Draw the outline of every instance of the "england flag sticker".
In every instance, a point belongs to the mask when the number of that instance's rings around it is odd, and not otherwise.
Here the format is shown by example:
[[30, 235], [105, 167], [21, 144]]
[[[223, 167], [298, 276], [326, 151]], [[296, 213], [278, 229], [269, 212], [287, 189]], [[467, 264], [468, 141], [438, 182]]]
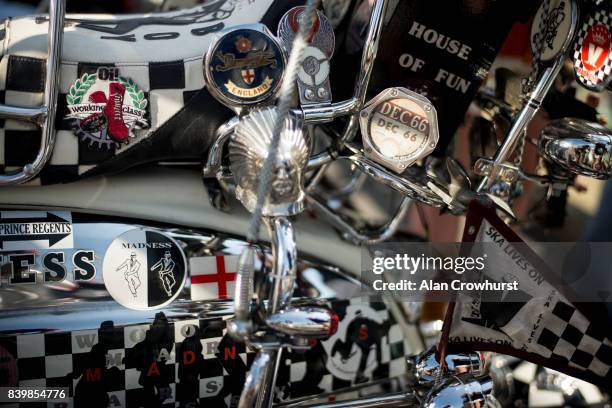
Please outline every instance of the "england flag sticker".
[[159, 232], [139, 228], [130, 230], [115, 238], [107, 250], [103, 262], [103, 277], [105, 285], [111, 296], [120, 304], [130, 309], [139, 310], [148, 310], [160, 308], [167, 305], [177, 298], [184, 286], [186, 274], [186, 261], [183, 251], [173, 239]]
[[220, 256], [195, 257], [190, 259], [191, 283], [191, 300], [204, 300], [229, 299], [233, 298], [239, 256]]

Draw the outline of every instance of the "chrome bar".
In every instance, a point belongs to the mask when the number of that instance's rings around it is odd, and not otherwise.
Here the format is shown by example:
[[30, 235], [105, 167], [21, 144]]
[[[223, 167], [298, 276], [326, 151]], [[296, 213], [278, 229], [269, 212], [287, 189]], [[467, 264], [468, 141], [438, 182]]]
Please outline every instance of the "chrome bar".
[[43, 124], [45, 119], [48, 115], [48, 111], [46, 107], [30, 108], [19, 107], [6, 105], [0, 105], [0, 119], [11, 119], [23, 121], [27, 121], [35, 123], [39, 125], [39, 126]]
[[[260, 293], [259, 298], [268, 300], [265, 313], [269, 316], [278, 313], [289, 306], [293, 292], [293, 288], [297, 269], [297, 248], [294, 229], [290, 221], [284, 217], [266, 218], [266, 224], [268, 228], [271, 244], [273, 264], [268, 283], [270, 289], [269, 293]], [[256, 408], [271, 407], [273, 399], [274, 386], [283, 350], [281, 347], [267, 349], [266, 352], [274, 362], [268, 365], [261, 371], [259, 380], [264, 388], [259, 392], [256, 403]]]
[[259, 394], [262, 382], [260, 377], [271, 367], [272, 357], [268, 351], [260, 350], [257, 354], [250, 368], [244, 384], [238, 405], [238, 408], [252, 408], [254, 402], [257, 398]]
[[4, 105], [0, 106], [1, 117], [9, 119], [26, 120], [41, 125], [42, 134], [40, 150], [32, 163], [25, 165], [21, 171], [13, 174], [0, 175], [0, 185], [6, 185], [26, 182], [38, 174], [51, 157], [55, 143], [55, 119], [58, 99], [62, 41], [64, 28], [65, 0], [51, 0], [49, 6], [48, 47], [48, 53], [47, 57], [43, 106], [38, 108], [20, 108]]
[[[367, 94], [367, 90], [377, 54], [388, 0], [376, 0], [370, 18], [368, 30], [363, 50], [359, 74], [355, 84], [354, 96], [348, 100], [321, 107], [303, 108], [295, 113], [304, 117], [305, 123], [311, 124], [328, 122], [340, 116], [350, 116], [341, 137], [337, 142], [338, 150], [347, 142], [353, 139], [358, 129], [358, 122], [357, 113], [363, 108]], [[308, 169], [312, 169], [334, 159], [329, 152], [323, 152], [316, 160], [308, 163]]]
[[351, 400], [319, 404], [305, 405], [301, 404], [297, 405], [301, 407], [318, 408], [402, 408], [417, 407], [421, 406], [417, 397], [411, 393], [395, 393], [384, 395]]
[[380, 165], [370, 160], [360, 153], [356, 153], [352, 155], [339, 157], [338, 160], [348, 160], [363, 172], [377, 181], [413, 199], [438, 208], [446, 206], [446, 203], [436, 194], [430, 189], [417, 180], [413, 180], [406, 175], [399, 176], [391, 173]]
[[342, 218], [333, 210], [323, 203], [319, 197], [309, 194], [307, 200], [321, 215], [342, 232], [344, 238], [358, 245], [364, 244], [371, 245], [385, 241], [394, 235], [411, 206], [414, 201], [409, 197], [404, 197], [394, 215], [382, 226], [374, 230], [360, 231], [357, 230]]
[[[528, 96], [523, 107], [513, 123], [512, 126], [502, 144], [498, 149], [493, 159], [495, 165], [498, 165], [508, 161], [514, 151], [519, 140], [526, 127], [533, 118], [540, 107], [544, 98], [550, 89], [563, 66], [565, 61], [565, 53], [561, 53], [551, 66], [546, 68], [535, 85], [534, 88]], [[494, 182], [498, 171], [497, 167], [493, 166], [491, 175], [482, 179], [477, 191], [481, 192], [486, 189], [489, 189]]]
[[218, 128], [216, 132], [215, 140], [209, 150], [206, 163], [203, 172], [203, 177], [215, 177], [221, 166], [222, 156], [224, 147], [233, 133], [234, 129], [239, 122], [239, 117], [233, 117]]

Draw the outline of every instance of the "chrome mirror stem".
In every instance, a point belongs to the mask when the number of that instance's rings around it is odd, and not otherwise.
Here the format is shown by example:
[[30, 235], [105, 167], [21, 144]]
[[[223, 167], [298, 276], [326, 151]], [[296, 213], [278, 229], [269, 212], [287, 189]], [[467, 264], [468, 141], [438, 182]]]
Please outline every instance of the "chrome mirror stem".
[[565, 53], [562, 53], [553, 63], [543, 71], [539, 79], [526, 99], [523, 107], [518, 114], [502, 144], [497, 150], [493, 160], [493, 167], [489, 176], [485, 176], [478, 187], [478, 192], [482, 192], [491, 187], [499, 173], [499, 165], [508, 161], [513, 153], [523, 133], [529, 123], [534, 117], [562, 68], [565, 61]]

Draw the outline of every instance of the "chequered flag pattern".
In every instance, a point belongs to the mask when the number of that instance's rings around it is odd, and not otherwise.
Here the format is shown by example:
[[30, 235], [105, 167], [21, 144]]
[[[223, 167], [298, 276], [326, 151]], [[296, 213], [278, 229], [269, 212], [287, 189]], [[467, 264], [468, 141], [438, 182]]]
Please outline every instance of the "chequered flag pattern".
[[581, 84], [586, 87], [593, 90], [599, 91], [603, 90], [607, 86], [611, 79], [610, 75], [612, 72], [612, 54], [607, 57], [605, 61], [604, 66], [594, 73], [597, 81], [592, 80], [579, 73], [586, 68], [582, 61], [582, 43], [587, 33], [592, 26], [599, 23], [607, 25], [612, 30], [611, 26], [612, 22], [609, 12], [604, 10], [595, 13], [583, 24], [575, 38], [576, 40], [573, 57], [574, 61], [574, 68], [577, 80]]
[[[199, 406], [221, 407], [234, 405], [244, 383], [246, 374], [255, 356], [255, 351], [233, 341], [226, 331], [226, 317], [170, 321], [159, 312], [151, 324], [116, 326], [110, 321], [102, 323], [98, 329], [0, 336], [0, 386], [14, 386], [67, 387], [71, 397], [69, 406], [83, 406], [93, 398], [107, 401], [109, 406], [158, 406], [160, 400], [163, 407], [185, 406], [193, 402], [199, 402]], [[310, 351], [286, 349], [279, 371], [276, 386], [276, 398], [280, 401], [342, 389], [355, 383], [335, 377], [325, 366], [327, 356], [320, 342], [314, 342]], [[369, 303], [357, 298], [333, 303], [331, 307], [339, 313], [342, 325], [343, 312], [348, 305], [364, 305], [375, 311], [386, 323], [388, 330], [378, 336], [383, 348], [372, 379], [395, 377], [406, 372], [405, 356], [411, 352], [400, 326], [382, 303]], [[152, 390], [161, 390], [153, 397]]]
[[600, 377], [612, 379], [612, 342], [605, 336], [606, 326], [588, 320], [570, 304], [559, 301], [554, 307], [550, 321], [542, 331], [537, 341], [539, 345], [550, 351], [550, 359], [558, 361], [577, 369], [590, 372]]

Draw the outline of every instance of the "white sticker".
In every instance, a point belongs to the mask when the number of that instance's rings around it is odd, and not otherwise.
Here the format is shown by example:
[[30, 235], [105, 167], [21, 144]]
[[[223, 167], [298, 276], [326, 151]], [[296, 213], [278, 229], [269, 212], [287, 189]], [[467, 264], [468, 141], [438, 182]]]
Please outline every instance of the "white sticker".
[[73, 233], [72, 216], [70, 212], [62, 211], [2, 211], [0, 214], [0, 251], [30, 250], [33, 249], [58, 249], [71, 248], [74, 246], [73, 239]]
[[103, 277], [105, 285], [111, 296], [119, 303], [128, 308], [138, 310], [148, 310], [160, 308], [172, 302], [179, 294], [184, 286], [186, 274], [186, 262], [183, 251], [173, 239], [159, 232], [145, 229], [132, 229], [115, 238], [107, 250], [103, 262]]

